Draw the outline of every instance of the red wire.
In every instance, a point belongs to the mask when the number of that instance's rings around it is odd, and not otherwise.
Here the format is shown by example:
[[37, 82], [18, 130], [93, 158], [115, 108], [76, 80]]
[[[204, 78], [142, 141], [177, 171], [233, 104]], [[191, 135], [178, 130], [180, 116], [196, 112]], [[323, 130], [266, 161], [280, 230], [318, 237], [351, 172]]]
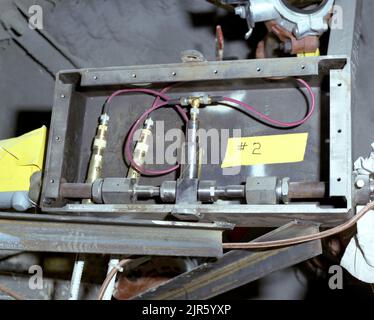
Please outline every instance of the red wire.
[[[138, 92], [157, 96], [151, 107], [139, 117], [132, 127], [128, 135], [125, 145], [125, 156], [133, 168], [143, 175], [154, 176], [164, 175], [172, 172], [178, 169], [181, 165], [176, 165], [168, 169], [162, 170], [149, 170], [139, 167], [135, 162], [132, 155], [131, 144], [134, 135], [139, 125], [143, 123], [150, 113], [158, 109], [167, 105], [167, 101], [171, 98], [164, 94], [173, 87], [173, 85], [165, 88], [160, 92], [148, 89], [125, 89], [116, 91], [108, 98], [107, 103], [110, 104], [114, 97], [126, 93]], [[241, 101], [228, 97], [224, 97], [223, 101], [234, 103], [255, 114], [260, 118], [265, 120], [272, 125], [289, 128], [299, 126], [309, 120], [315, 111], [316, 97], [311, 87], [305, 80], [298, 78], [295, 80], [304, 85], [308, 92], [311, 100], [308, 114], [302, 120], [291, 122], [285, 122], [273, 119], [258, 111], [253, 107]], [[185, 122], [188, 122], [188, 118], [185, 111], [179, 105], [174, 106]], [[161, 99], [166, 102], [160, 102]]]
[[268, 122], [273, 125], [282, 127], [291, 128], [296, 127], [308, 121], [312, 116], [315, 110], [316, 106], [316, 98], [312, 89], [308, 83], [302, 79], [295, 79], [299, 82], [305, 86], [309, 93], [311, 101], [311, 106], [308, 113], [306, 117], [301, 120], [292, 122], [285, 122], [281, 121], [271, 118], [264, 114], [258, 111], [253, 107], [241, 101], [232, 98], [224, 97], [223, 100], [229, 102], [234, 103], [253, 113], [262, 119], [266, 120]]
[[311, 106], [309, 111], [306, 117], [301, 120], [293, 122], [284, 122], [274, 119], [273, 119], [262, 113], [258, 111], [253, 107], [241, 101], [232, 98], [226, 97], [223, 98], [224, 101], [234, 103], [242, 107], [258, 116], [260, 118], [265, 120], [269, 123], [276, 126], [287, 127], [289, 128], [298, 126], [304, 123], [310, 119], [313, 114], [315, 110], [315, 94], [314, 94], [312, 89], [308, 83], [302, 79], [295, 79], [299, 82], [305, 86], [310, 96], [311, 100]]
[[[125, 144], [125, 156], [128, 161], [135, 170], [144, 175], [151, 176], [158, 176], [167, 174], [172, 172], [178, 169], [181, 165], [176, 165], [168, 169], [162, 170], [151, 170], [142, 168], [137, 165], [133, 158], [132, 153], [131, 143], [134, 135], [137, 129], [153, 111], [154, 111], [169, 104], [166, 102], [160, 102], [161, 99], [167, 101], [171, 98], [164, 94], [174, 86], [170, 86], [165, 88], [160, 92], [148, 89], [127, 89], [119, 90], [115, 92], [108, 98], [107, 103], [108, 105], [112, 102], [113, 98], [119, 95], [127, 93], [143, 93], [150, 94], [156, 96], [156, 98], [151, 107], [139, 117], [133, 125], [127, 137]], [[181, 106], [175, 104], [174, 108], [175, 107], [185, 122], [187, 122], [188, 118]]]

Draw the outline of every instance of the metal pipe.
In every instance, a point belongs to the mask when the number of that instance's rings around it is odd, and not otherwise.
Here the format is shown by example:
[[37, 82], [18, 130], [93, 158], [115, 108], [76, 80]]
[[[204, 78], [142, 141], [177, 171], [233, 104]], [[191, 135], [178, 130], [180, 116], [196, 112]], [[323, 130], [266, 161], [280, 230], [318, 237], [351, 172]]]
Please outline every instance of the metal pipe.
[[181, 173], [182, 171], [181, 177], [189, 179], [194, 179], [198, 178], [199, 168], [199, 151], [197, 131], [199, 127], [199, 122], [196, 118], [192, 117], [191, 118], [187, 125], [187, 142], [185, 150], [185, 163], [183, 167]]
[[72, 276], [71, 281], [71, 283], [69, 291], [69, 300], [78, 300], [79, 298], [79, 294], [82, 276], [85, 265], [85, 262], [84, 255], [80, 254], [78, 254], [75, 262]]
[[289, 185], [289, 199], [320, 199], [325, 198], [327, 189], [326, 187], [326, 183], [322, 182], [290, 182]]
[[245, 197], [245, 186], [243, 185], [230, 185], [228, 186], [219, 186], [217, 187], [215, 193], [216, 191], [217, 198], [224, 199], [243, 198]]
[[[102, 300], [111, 300], [115, 289], [116, 277], [113, 277], [109, 282], [107, 287], [103, 294]], [[113, 269], [117, 266], [120, 261], [119, 258], [112, 256], [108, 264], [108, 266], [107, 275], [111, 273]]]
[[[289, 182], [289, 199], [322, 199], [326, 196], [327, 188], [326, 183], [322, 182]], [[76, 199], [91, 198], [91, 192], [92, 184], [86, 183], [63, 183], [60, 187], [60, 195], [64, 198]], [[227, 186], [214, 186], [214, 198], [221, 199], [225, 199], [244, 198], [245, 194], [245, 185], [229, 185]], [[134, 194], [143, 199], [158, 197], [160, 196], [160, 187], [135, 185], [134, 190]], [[199, 187], [198, 192], [199, 196], [203, 194], [207, 190]], [[173, 187], [168, 189], [169, 193], [174, 192], [174, 202], [175, 198], [175, 184]]]
[[62, 183], [60, 186], [60, 195], [62, 198], [73, 199], [90, 199], [92, 195], [92, 184], [88, 183]]
[[161, 196], [160, 195], [160, 187], [150, 186], [142, 186], [136, 185], [134, 188], [134, 194], [136, 198], [147, 199], [157, 197]]

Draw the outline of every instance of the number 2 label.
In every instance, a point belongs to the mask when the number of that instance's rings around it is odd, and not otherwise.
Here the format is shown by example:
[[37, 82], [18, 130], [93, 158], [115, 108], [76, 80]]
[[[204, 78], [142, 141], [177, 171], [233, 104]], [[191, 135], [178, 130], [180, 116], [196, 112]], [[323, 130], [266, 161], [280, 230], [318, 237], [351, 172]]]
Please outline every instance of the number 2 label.
[[261, 143], [253, 143], [253, 148], [252, 155], [261, 155], [261, 147], [262, 147]]

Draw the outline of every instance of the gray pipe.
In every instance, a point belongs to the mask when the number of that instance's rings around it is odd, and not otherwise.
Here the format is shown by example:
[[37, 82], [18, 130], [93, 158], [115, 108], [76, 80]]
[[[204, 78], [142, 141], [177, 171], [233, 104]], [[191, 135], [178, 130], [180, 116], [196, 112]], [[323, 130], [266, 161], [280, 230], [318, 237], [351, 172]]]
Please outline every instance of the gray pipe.
[[13, 209], [20, 212], [25, 211], [32, 207], [33, 206], [29, 199], [28, 192], [29, 191], [17, 191], [15, 192], [0, 192], [0, 209]]

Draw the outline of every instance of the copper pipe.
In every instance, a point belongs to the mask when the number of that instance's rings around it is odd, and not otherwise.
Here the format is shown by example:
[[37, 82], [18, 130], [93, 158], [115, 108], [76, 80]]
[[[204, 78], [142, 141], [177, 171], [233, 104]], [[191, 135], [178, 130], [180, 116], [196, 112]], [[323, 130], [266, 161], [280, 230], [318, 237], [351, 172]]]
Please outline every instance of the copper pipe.
[[242, 243], [223, 243], [223, 249], [237, 250], [258, 249], [268, 249], [289, 246], [322, 239], [330, 237], [348, 230], [357, 224], [357, 222], [369, 212], [374, 209], [374, 201], [368, 204], [352, 218], [343, 224], [328, 230], [320, 232], [315, 234], [286, 239], [271, 241], [258, 242]]
[[0, 292], [2, 292], [15, 299], [16, 300], [26, 300], [26, 298], [10, 289], [2, 285], [0, 285]]

